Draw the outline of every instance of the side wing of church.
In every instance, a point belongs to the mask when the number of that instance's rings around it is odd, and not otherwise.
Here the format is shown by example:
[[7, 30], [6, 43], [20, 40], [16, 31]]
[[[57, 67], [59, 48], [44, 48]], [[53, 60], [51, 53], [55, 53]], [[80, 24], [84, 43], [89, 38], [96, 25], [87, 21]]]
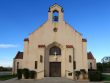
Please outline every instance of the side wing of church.
[[56, 4], [55, 4], [51, 6], [48, 11], [48, 19], [45, 23], [32, 33], [30, 34], [28, 38], [24, 39], [24, 51], [22, 58], [15, 58], [14, 61], [14, 65], [13, 70], [15, 74], [19, 68], [23, 69], [24, 68], [28, 68], [29, 70], [33, 70], [37, 72], [37, 79], [41, 79], [45, 77], [66, 77], [72, 79], [74, 79], [74, 71], [85, 69], [87, 72], [88, 70], [87, 52], [87, 48], [86, 44], [87, 40], [82, 37], [82, 35], [75, 30], [69, 25], [64, 21], [64, 11], [62, 7]]

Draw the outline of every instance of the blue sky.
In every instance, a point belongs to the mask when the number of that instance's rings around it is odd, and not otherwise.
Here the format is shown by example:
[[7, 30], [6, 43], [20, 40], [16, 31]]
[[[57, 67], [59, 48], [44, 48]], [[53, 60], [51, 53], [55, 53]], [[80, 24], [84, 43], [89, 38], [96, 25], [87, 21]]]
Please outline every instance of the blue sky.
[[24, 38], [27, 38], [31, 32], [32, 32], [47, 20], [48, 14], [48, 10], [49, 6], [54, 5], [52, 4], [57, 3], [60, 5], [64, 8], [64, 15], [65, 21], [75, 28], [76, 30], [82, 34], [85, 39], [86, 37], [88, 41], [87, 43], [87, 47], [88, 51], [91, 51], [97, 60], [98, 62], [105, 56], [110, 56], [110, 0], [0, 0], [0, 65], [5, 66], [12, 66], [12, 62], [18, 50], [19, 51], [23, 51], [24, 41], [23, 43]]

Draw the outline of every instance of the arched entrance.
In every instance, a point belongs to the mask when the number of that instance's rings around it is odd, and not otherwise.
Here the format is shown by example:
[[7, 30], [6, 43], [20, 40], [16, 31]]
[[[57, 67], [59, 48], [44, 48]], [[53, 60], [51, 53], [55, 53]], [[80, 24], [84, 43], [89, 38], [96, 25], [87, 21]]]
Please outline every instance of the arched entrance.
[[60, 59], [62, 55], [61, 56], [62, 52], [61, 54], [62, 48], [61, 50], [62, 46], [56, 42], [54, 42], [52, 43], [51, 44], [47, 46], [46, 50], [45, 63], [44, 64], [45, 74], [46, 78], [47, 76], [52, 77], [61, 77], [61, 59]]
[[[50, 73], [49, 71], [49, 76], [52, 77], [61, 77], [61, 62], [50, 62], [49, 65], [50, 63], [49, 67]], [[61, 56], [61, 50], [58, 46], [54, 45], [52, 45], [54, 46], [50, 48], [49, 52], [49, 56], [53, 56], [56, 60], [58, 56]]]

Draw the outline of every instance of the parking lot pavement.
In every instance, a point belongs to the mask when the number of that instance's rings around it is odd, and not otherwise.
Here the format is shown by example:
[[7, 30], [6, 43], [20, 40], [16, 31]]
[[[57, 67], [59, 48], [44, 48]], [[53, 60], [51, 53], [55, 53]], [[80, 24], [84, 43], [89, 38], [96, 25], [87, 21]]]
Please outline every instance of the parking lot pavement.
[[57, 77], [46, 77], [43, 79], [39, 80], [27, 79], [17, 80], [17, 78], [12, 79], [5, 81], [0, 81], [0, 83], [104, 83], [102, 82], [96, 82], [82, 81], [76, 81], [65, 78]]
[[0, 72], [0, 76], [5, 75], [11, 75], [13, 73], [10, 71], [6, 71], [4, 72]]

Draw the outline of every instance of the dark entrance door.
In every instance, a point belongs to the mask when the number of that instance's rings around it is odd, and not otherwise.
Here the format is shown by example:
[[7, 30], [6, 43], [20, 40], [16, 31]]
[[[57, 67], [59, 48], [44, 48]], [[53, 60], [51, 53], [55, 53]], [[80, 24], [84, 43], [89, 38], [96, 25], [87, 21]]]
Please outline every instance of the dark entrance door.
[[50, 77], [61, 77], [61, 62], [50, 62]]

